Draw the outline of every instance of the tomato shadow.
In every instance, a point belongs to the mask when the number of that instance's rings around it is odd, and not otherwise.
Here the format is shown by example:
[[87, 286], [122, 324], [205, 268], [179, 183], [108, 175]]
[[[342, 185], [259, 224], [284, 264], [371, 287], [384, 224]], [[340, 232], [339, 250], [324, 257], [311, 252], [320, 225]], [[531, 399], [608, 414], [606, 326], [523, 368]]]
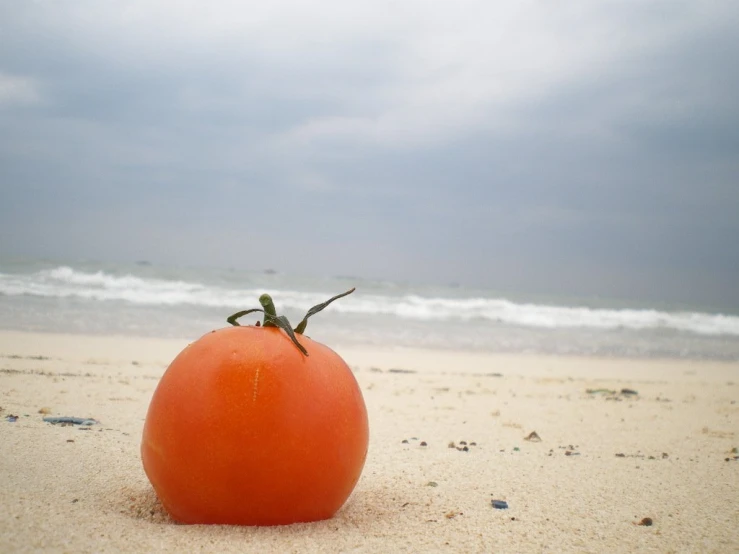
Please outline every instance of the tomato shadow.
[[[114, 503], [119, 512], [133, 519], [146, 521], [154, 524], [183, 525], [170, 517], [152, 487], [150, 485], [139, 487], [126, 486], [122, 488]], [[387, 498], [387, 491], [363, 490], [354, 492], [345, 504], [331, 520], [345, 520], [356, 524], [358, 520], [384, 520], [392, 521], [397, 515], [397, 510], [389, 507], [386, 502]], [[300, 525], [310, 525], [310, 523], [297, 524]]]
[[171, 518], [160, 501], [152, 487], [148, 483], [140, 487], [126, 486], [121, 489], [116, 501], [117, 507], [121, 513], [130, 517], [133, 519], [146, 521], [153, 524], [157, 524], [180, 525]]
[[361, 522], [385, 520], [391, 523], [397, 514], [397, 511], [393, 505], [388, 505], [387, 500], [388, 496], [387, 491], [379, 489], [360, 489], [354, 491], [346, 503], [337, 513], [334, 517], [335, 520], [344, 520], [351, 524], [357, 525]]
[[[221, 525], [207, 526], [218, 540], [246, 536], [268, 540], [281, 540], [288, 538], [299, 542], [306, 541], [306, 548], [315, 541], [326, 541], [329, 545], [335, 540], [337, 531], [346, 540], [362, 544], [370, 531], [373, 536], [386, 537], [402, 535], [404, 527], [402, 522], [429, 518], [426, 514], [428, 498], [414, 490], [402, 475], [371, 475], [363, 478], [344, 505], [333, 517], [326, 520], [281, 526], [266, 526], [262, 527]], [[189, 536], [198, 536], [203, 531], [196, 531], [202, 526], [192, 526], [180, 523], [170, 517], [148, 480], [143, 477], [124, 484], [119, 482], [108, 489], [101, 499], [107, 506], [107, 510], [111, 509], [128, 519], [156, 527], [169, 526], [174, 530], [178, 528]]]
[[[291, 526], [296, 530], [302, 527], [306, 529], [329, 525], [333, 527], [362, 527], [373, 521], [383, 521], [392, 524], [396, 521], [399, 510], [395, 503], [388, 504], [388, 490], [361, 489], [354, 492], [343, 507], [329, 520], [307, 523], [298, 523]], [[183, 525], [170, 517], [152, 487], [147, 483], [140, 486], [123, 486], [115, 497], [114, 506], [119, 513], [133, 519], [157, 525]]]
[[347, 532], [355, 532], [361, 535], [371, 528], [374, 535], [395, 536], [403, 521], [412, 521], [425, 520], [433, 509], [428, 487], [419, 490], [413, 487], [402, 475], [374, 475], [370, 478], [363, 479], [345, 504], [332, 519], [336, 526]]

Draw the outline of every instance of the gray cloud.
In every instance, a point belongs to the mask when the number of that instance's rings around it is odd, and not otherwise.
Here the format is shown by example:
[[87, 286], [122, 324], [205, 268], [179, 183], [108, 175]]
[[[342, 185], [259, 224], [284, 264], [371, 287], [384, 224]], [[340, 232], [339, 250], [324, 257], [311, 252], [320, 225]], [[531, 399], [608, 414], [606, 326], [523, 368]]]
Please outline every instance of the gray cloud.
[[734, 26], [739, 10], [734, 3], [599, 3], [574, 1], [554, 6], [540, 2], [495, 4], [473, 1], [432, 7], [421, 1], [330, 3], [317, 7], [286, 1], [246, 8], [239, 2], [218, 2], [206, 11], [196, 2], [135, 1], [114, 7], [96, 2], [0, 3], [0, 254], [150, 259], [170, 263], [200, 263], [470, 284], [550, 293], [589, 294], [700, 302], [739, 308], [739, 251], [736, 247], [739, 162], [739, 71], [730, 58], [739, 45]]

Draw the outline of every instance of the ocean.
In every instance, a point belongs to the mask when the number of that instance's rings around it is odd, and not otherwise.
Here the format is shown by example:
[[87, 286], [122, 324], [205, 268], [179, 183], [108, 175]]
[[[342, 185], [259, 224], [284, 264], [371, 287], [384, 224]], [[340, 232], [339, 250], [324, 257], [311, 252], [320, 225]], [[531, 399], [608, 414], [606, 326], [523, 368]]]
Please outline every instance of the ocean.
[[[236, 311], [259, 307], [258, 297], [265, 291], [273, 296], [278, 311], [296, 325], [310, 307], [354, 286], [357, 292], [334, 303], [310, 319], [306, 335], [332, 346], [390, 346], [453, 349], [488, 352], [739, 360], [739, 315], [687, 307], [652, 306], [614, 300], [555, 298], [505, 293], [453, 285], [428, 285], [364, 279], [350, 276], [314, 277], [287, 274], [276, 271], [163, 267], [146, 262], [119, 264], [86, 261], [0, 260], [0, 328], [26, 331], [147, 336], [193, 340], [210, 330], [228, 325], [225, 319]], [[256, 323], [259, 313], [240, 320], [243, 324]]]

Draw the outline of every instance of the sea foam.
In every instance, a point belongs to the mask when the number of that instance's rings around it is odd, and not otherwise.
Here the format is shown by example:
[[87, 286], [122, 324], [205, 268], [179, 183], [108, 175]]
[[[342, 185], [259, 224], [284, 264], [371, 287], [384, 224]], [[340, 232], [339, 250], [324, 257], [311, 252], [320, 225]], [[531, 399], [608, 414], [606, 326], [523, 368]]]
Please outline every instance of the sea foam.
[[[499, 324], [544, 329], [578, 328], [607, 330], [613, 329], [645, 330], [663, 329], [705, 335], [739, 336], [739, 316], [682, 311], [673, 312], [650, 309], [605, 309], [582, 306], [563, 306], [516, 302], [503, 298], [475, 296], [465, 297], [431, 297], [418, 294], [376, 294], [359, 292], [332, 305], [331, 309], [339, 313], [396, 317], [410, 320], [448, 322], [478, 320]], [[257, 305], [256, 299], [265, 291], [278, 298], [282, 310], [303, 311], [333, 295], [338, 291], [302, 291], [291, 288], [271, 289], [240, 288], [181, 280], [134, 276], [130, 274], [116, 275], [102, 271], [84, 272], [66, 265], [25, 274], [0, 274], [0, 294], [11, 296], [25, 295], [49, 298], [74, 298], [91, 301], [108, 302], [115, 301], [148, 306], [196, 306], [241, 309]]]

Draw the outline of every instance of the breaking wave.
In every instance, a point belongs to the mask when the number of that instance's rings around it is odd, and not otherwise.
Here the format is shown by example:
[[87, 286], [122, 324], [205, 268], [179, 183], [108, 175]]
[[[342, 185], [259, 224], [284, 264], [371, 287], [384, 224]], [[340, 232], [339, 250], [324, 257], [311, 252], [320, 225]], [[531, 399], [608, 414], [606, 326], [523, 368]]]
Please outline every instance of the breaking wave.
[[[739, 336], [739, 316], [682, 311], [673, 312], [650, 309], [601, 309], [579, 306], [561, 306], [515, 302], [502, 298], [469, 297], [463, 298], [426, 297], [416, 294], [356, 294], [332, 305], [331, 310], [345, 314], [384, 315], [413, 320], [446, 322], [482, 320], [498, 324], [537, 328], [629, 329], [633, 330], [662, 329], [714, 336], [720, 335]], [[239, 288], [178, 280], [111, 274], [103, 271], [91, 272], [78, 271], [67, 265], [26, 274], [0, 274], [0, 294], [11, 296], [25, 295], [50, 298], [70, 298], [94, 301], [116, 301], [149, 306], [198, 306], [236, 309], [253, 306], [260, 293], [267, 292], [278, 297], [282, 308], [303, 311], [323, 301], [336, 292]]]

